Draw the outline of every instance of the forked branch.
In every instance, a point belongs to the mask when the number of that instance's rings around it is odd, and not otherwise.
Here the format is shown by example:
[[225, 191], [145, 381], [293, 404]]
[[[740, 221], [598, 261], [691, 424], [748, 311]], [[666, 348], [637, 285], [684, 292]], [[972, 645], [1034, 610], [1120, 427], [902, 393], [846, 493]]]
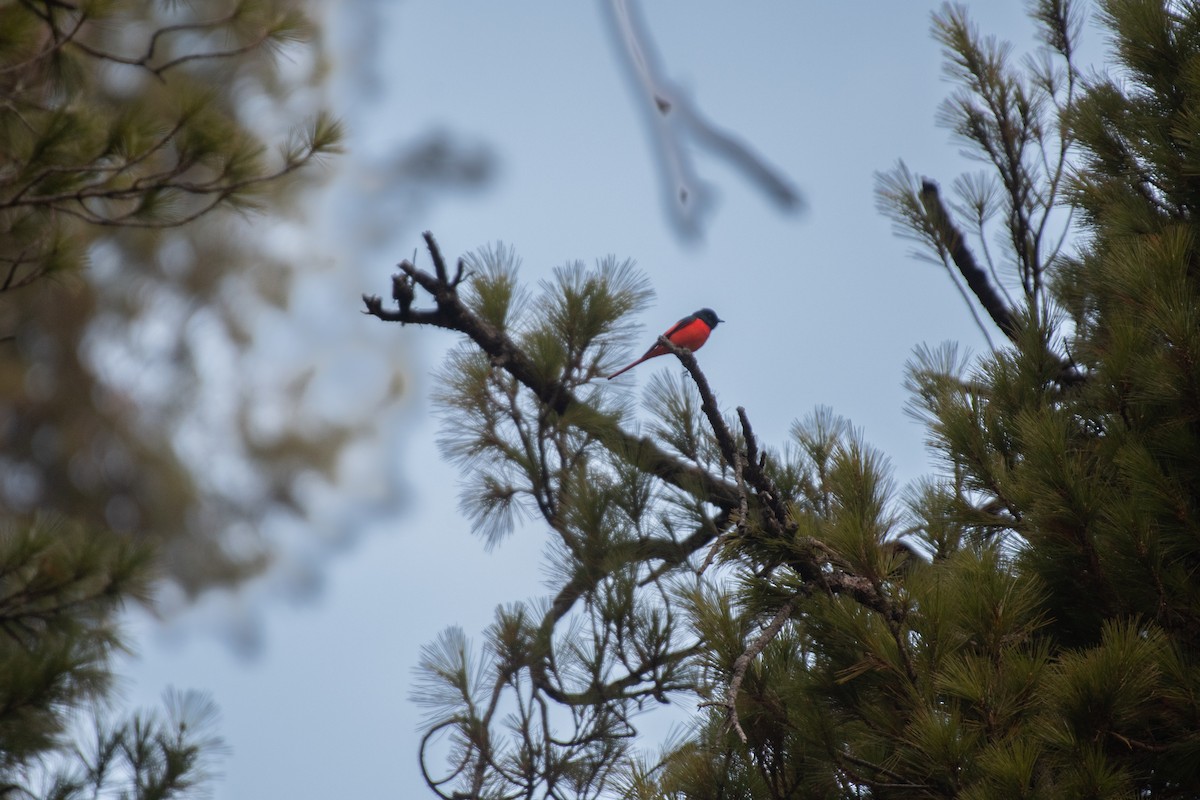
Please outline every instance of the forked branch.
[[[605, 446], [666, 483], [720, 508], [725, 516], [747, 507], [744, 488], [670, 455], [649, 439], [626, 432], [612, 415], [600, 412], [579, 400], [568, 387], [537, 369], [531, 358], [507, 334], [471, 311], [457, 291], [465, 276], [461, 260], [452, 276], [431, 232], [422, 234], [434, 265], [434, 273], [419, 268], [408, 259], [399, 264], [401, 273], [393, 277], [392, 295], [397, 307], [385, 310], [381, 297], [364, 294], [365, 312], [382, 320], [435, 326], [463, 333], [491, 358], [493, 366], [506, 371], [560, 417], [570, 412], [573, 423]], [[721, 416], [709, 384], [691, 352], [660, 339], [681, 360], [701, 392], [705, 413], [729, 464], [744, 458], [746, 480], [751, 492], [749, 507], [763, 515], [762, 526], [784, 536], [794, 535], [798, 528], [785, 499], [767, 477], [761, 455], [752, 463], [738, 447], [736, 440]], [[845, 595], [891, 619], [900, 615], [888, 597], [882, 594], [868, 577], [853, 573], [834, 560], [828, 548], [814, 545], [787, 563], [801, 578], [828, 593]], [[557, 610], [564, 614], [586, 588], [578, 587], [557, 599], [566, 606]], [[420, 309], [415, 306], [418, 286], [433, 300], [434, 308]], [[742, 418], [748, 444], [759, 454], [744, 412]], [[707, 531], [695, 545], [697, 549], [712, 540]]]

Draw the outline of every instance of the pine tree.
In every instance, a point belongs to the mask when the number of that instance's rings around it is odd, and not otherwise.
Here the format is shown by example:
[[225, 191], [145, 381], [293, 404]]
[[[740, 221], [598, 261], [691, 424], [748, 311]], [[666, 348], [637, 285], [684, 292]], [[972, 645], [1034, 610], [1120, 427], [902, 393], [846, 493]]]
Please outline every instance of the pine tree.
[[[77, 798], [109, 796], [115, 791], [132, 798], [175, 798], [207, 780], [211, 762], [224, 748], [212, 729], [217, 719], [214, 705], [199, 693], [169, 691], [166, 697], [167, 715], [140, 712], [116, 720], [105, 708], [113, 681], [110, 659], [125, 647], [117, 625], [119, 612], [130, 603], [147, 603], [153, 563], [153, 552], [145, 545], [103, 530], [43, 518], [27, 524], [8, 522], [0, 531], [0, 796], [15, 798]], [[93, 720], [90, 735], [79, 727], [85, 719]]]
[[[283, 214], [318, 162], [337, 148], [339, 125], [314, 106], [309, 119], [294, 119], [323, 65], [302, 0], [222, 0], [208, 3], [110, 2], [63, 3], [38, 0], [0, 5], [0, 308], [0, 468], [16, 478], [0, 483], [0, 506], [20, 515], [41, 510], [94, 521], [159, 543], [167, 574], [188, 590], [237, 581], [265, 563], [266, 544], [248, 547], [246, 523], [287, 502], [293, 476], [304, 468], [329, 471], [342, 444], [352, 435], [348, 427], [283, 429], [274, 437], [229, 436], [226, 457], [253, 465], [258, 491], [247, 478], [234, 493], [199, 475], [180, 453], [179, 432], [194, 426], [205, 350], [196, 329], [210, 331], [203, 344], [241, 351], [249, 339], [243, 310], [253, 303], [283, 305], [294, 269], [271, 255], [249, 214]], [[247, 400], [223, 386], [223, 395], [242, 407], [230, 426], [248, 428]], [[303, 64], [307, 55], [313, 69], [280, 75], [279, 63]], [[229, 533], [240, 521], [243, 547], [229, 548]], [[114, 374], [113, 362], [135, 366]]]
[[[146, 306], [186, 297], [214, 308], [224, 280], [240, 262], [220, 213], [281, 204], [272, 191], [337, 146], [337, 126], [323, 113], [271, 155], [268, 119], [239, 120], [238, 99], [292, 88], [273, 74], [276, 51], [313, 33], [297, 3], [236, 1], [199, 4], [31, 1], [0, 4], [0, 408], [0, 793], [5, 798], [177, 797], [200, 788], [223, 745], [213, 733], [215, 707], [200, 694], [169, 691], [164, 713], [119, 713], [112, 705], [112, 656], [126, 647], [117, 623], [122, 608], [147, 601], [151, 580], [169, 574], [192, 588], [244, 574], [255, 563], [224, 553], [218, 515], [197, 513], [202, 489], [173, 451], [170, 405], [134, 408], [106, 385], [86, 351], [135, 333]], [[194, 367], [184, 346], [170, 355], [181, 368], [156, 377], [186, 396]], [[318, 462], [297, 445], [276, 460]], [[81, 275], [88, 265], [115, 267], [115, 276]]]
[[[429, 715], [421, 756], [429, 786], [445, 797], [551, 797], [824, 798], [1194, 797], [1200, 785], [1200, 677], [1196, 597], [1200, 311], [1194, 210], [1200, 116], [1200, 7], [1157, 0], [1106, 0], [1099, 17], [1113, 37], [1113, 77], [1082, 77], [1073, 58], [1082, 21], [1069, 3], [1048, 0], [1033, 5], [1046, 49], [1017, 67], [1008, 48], [981, 36], [959, 9], [947, 6], [933, 24], [960, 90], [946, 104], [943, 119], [981, 158], [988, 170], [954, 182], [955, 200], [902, 166], [879, 179], [881, 204], [963, 287], [964, 297], [1002, 334], [1001, 347], [972, 360], [951, 346], [919, 349], [909, 368], [913, 413], [925, 420], [941, 471], [899, 497], [882, 459], [844, 420], [823, 408], [795, 426], [790, 442], [774, 450], [758, 442], [745, 409], [725, 414], [693, 356], [676, 350], [688, 379], [656, 378], [648, 391], [649, 421], [638, 427], [627, 398], [596, 379], [621, 360], [625, 317], [645, 302], [646, 284], [625, 264], [569, 265], [534, 297], [517, 283], [515, 254], [503, 249], [482, 250], [451, 269], [427, 234], [432, 270], [405, 261], [393, 282], [394, 309], [365, 297], [368, 312], [383, 320], [448, 327], [467, 338], [445, 367], [441, 401], [455, 421], [445, 447], [472, 478], [463, 505], [492, 543], [510, 531], [519, 513], [537, 518], [552, 532], [555, 596], [502, 607], [478, 653], [456, 629], [427, 648], [418, 672]], [[634, 750], [635, 715], [656, 703], [698, 695], [703, 705], [693, 732], [652, 759]], [[1079, 224], [1067, 248], [1069, 213]]]

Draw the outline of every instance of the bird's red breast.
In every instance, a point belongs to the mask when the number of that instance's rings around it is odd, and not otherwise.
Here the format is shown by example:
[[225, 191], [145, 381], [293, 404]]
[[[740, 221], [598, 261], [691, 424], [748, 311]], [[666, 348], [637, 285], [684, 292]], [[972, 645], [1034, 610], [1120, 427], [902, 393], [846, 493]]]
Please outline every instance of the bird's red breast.
[[665, 335], [673, 344], [692, 350], [696, 350], [706, 342], [712, 330], [707, 322], [693, 315], [680, 321], [669, 331]]

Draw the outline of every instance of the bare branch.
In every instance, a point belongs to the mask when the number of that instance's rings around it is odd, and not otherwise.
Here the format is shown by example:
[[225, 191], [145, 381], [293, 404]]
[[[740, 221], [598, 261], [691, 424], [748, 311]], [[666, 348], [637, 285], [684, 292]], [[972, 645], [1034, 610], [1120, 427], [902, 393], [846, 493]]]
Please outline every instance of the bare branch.
[[920, 198], [940, 243], [946, 250], [980, 303], [1000, 330], [1012, 341], [1016, 340], [1017, 332], [1011, 310], [992, 286], [985, 271], [979, 267], [962, 234], [954, 224], [940, 198], [937, 183], [924, 179], [921, 189]]
[[687, 144], [688, 137], [726, 160], [764, 191], [775, 204], [784, 210], [799, 210], [804, 206], [800, 194], [788, 180], [747, 145], [706, 118], [688, 96], [665, 79], [652, 38], [639, 17], [636, 0], [606, 0], [600, 4], [607, 13], [614, 39], [615, 49], [631, 78], [639, 108], [644, 112], [657, 148], [664, 191], [675, 227], [683, 235], [693, 237], [701, 233], [703, 216], [711, 205], [709, 193], [696, 172]]
[[737, 710], [737, 698], [748, 667], [762, 652], [770, 642], [776, 638], [794, 611], [796, 598], [788, 599], [778, 610], [773, 618], [760, 634], [734, 662], [730, 680], [724, 698], [719, 701], [701, 703], [698, 707], [717, 706], [725, 708], [727, 716], [726, 725], [734, 730], [744, 745], [748, 740], [740, 722]]

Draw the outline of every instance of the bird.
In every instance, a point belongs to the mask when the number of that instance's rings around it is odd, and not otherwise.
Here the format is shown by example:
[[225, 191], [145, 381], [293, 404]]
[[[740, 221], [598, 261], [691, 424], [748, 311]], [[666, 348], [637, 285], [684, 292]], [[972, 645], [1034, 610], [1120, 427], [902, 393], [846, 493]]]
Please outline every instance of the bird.
[[[703, 308], [680, 320], [662, 335], [675, 345], [693, 351], [697, 350], [704, 345], [712, 331], [719, 323], [723, 322], [711, 308]], [[628, 365], [608, 376], [609, 381], [648, 359], [668, 353], [667, 348], [656, 342], [644, 355]]]

